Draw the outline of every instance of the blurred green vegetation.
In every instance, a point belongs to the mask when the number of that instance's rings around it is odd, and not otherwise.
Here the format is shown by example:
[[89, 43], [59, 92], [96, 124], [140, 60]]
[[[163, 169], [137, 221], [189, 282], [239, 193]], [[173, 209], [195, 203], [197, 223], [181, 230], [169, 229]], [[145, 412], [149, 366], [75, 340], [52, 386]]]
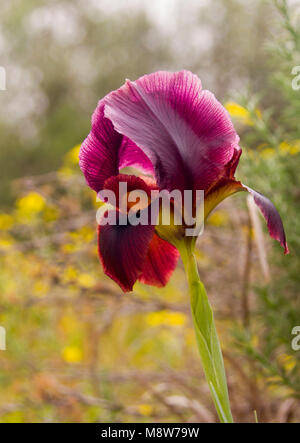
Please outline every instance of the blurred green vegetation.
[[133, 294], [123, 296], [118, 287], [103, 274], [97, 255], [95, 212], [97, 208], [94, 193], [86, 187], [78, 166], [79, 145], [89, 131], [91, 114], [98, 100], [109, 91], [120, 86], [126, 77], [133, 79], [157, 69], [190, 69], [199, 75], [205, 87], [212, 90], [227, 107], [240, 134], [243, 153], [238, 175], [244, 182], [272, 199], [283, 218], [291, 254], [283, 257], [281, 248], [266, 235], [260, 246], [243, 195], [227, 200], [212, 215], [198, 244], [198, 261], [200, 272], [214, 306], [224, 353], [233, 412], [236, 421], [254, 421], [254, 409], [260, 422], [295, 422], [300, 420], [300, 354], [291, 349], [292, 327], [299, 325], [300, 207], [300, 163], [299, 92], [292, 88], [292, 67], [300, 65], [298, 2], [264, 1], [221, 0], [210, 2], [173, 2], [163, 7], [153, 1], [153, 10], [132, 0], [113, 6], [106, 1], [12, 0], [1, 5], [0, 62], [7, 69], [7, 91], [0, 91], [0, 161], [1, 167], [0, 212], [0, 324], [7, 329], [7, 350], [0, 353], [0, 422], [169, 421], [209, 421], [216, 420], [201, 370], [189, 311], [185, 278], [180, 264], [167, 288], [160, 290], [137, 284]]
[[[276, 98], [274, 102], [264, 106], [264, 99], [269, 92], [263, 91], [261, 97], [255, 96], [241, 98], [249, 113], [252, 123], [247, 133], [241, 139], [246, 148], [246, 154], [242, 161], [242, 170], [251, 186], [269, 196], [279, 209], [283, 218], [291, 255], [282, 257], [277, 246], [271, 256], [273, 269], [271, 284], [256, 287], [258, 301], [255, 313], [258, 321], [251, 332], [237, 331], [238, 344], [260, 369], [264, 374], [299, 400], [300, 396], [300, 354], [291, 349], [291, 330], [299, 323], [300, 305], [299, 295], [300, 279], [299, 271], [300, 259], [300, 221], [299, 217], [300, 185], [300, 125], [299, 91], [293, 88], [292, 82], [295, 77], [292, 73], [293, 67], [300, 65], [300, 39], [299, 24], [293, 20], [293, 10], [288, 8], [287, 2], [279, 0], [275, 2], [281, 17], [284, 32], [269, 48], [270, 60], [274, 69], [268, 80]], [[251, 333], [255, 335], [262, 330], [260, 348], [256, 351], [251, 345]]]

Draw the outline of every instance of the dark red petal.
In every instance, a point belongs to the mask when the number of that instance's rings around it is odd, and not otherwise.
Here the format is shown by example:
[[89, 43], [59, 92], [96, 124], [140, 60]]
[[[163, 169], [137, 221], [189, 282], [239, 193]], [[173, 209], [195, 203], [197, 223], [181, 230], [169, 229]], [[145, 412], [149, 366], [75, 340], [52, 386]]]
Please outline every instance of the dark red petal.
[[143, 272], [139, 279], [143, 283], [159, 287], [165, 286], [168, 282], [173, 272], [176, 267], [179, 256], [178, 250], [168, 242], [162, 239], [156, 234], [155, 234], [151, 240], [144, 265]]
[[104, 115], [104, 101], [101, 99], [92, 117], [92, 127], [91, 131], [81, 146], [79, 157], [79, 164], [89, 186], [97, 192], [103, 189], [104, 182], [110, 177], [118, 174], [120, 168], [127, 166], [135, 166], [147, 173], [153, 173], [153, 168], [152, 164], [144, 152], [140, 149], [129, 139], [116, 132], [111, 122]]
[[[99, 225], [98, 230], [98, 246], [99, 256], [103, 266], [104, 272], [118, 284], [124, 292], [132, 291], [133, 286], [136, 281], [143, 271], [149, 245], [154, 233], [154, 225], [141, 225], [133, 226], [129, 224], [122, 226], [117, 224], [116, 226], [108, 225], [103, 226]], [[118, 211], [116, 215], [117, 222], [120, 215]]]
[[234, 178], [234, 175], [239, 162], [240, 157], [242, 153], [242, 149], [238, 146], [234, 149], [234, 154], [230, 162], [226, 165], [225, 176], [229, 178]]

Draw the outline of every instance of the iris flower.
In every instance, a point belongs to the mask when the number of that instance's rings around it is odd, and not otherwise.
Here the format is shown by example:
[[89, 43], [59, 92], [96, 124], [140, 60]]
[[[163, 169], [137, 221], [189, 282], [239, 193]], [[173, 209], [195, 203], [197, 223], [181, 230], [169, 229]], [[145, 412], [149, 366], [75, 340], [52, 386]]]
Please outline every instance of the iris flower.
[[[239, 191], [245, 191], [251, 194], [266, 220], [270, 236], [279, 241], [287, 254], [288, 248], [282, 222], [277, 210], [268, 198], [238, 181], [235, 176], [241, 153], [238, 136], [227, 112], [210, 91], [203, 90], [200, 79], [189, 71], [171, 72], [162, 71], [143, 76], [134, 82], [128, 81], [119, 89], [110, 93], [100, 100], [92, 118], [92, 127], [80, 150], [80, 166], [89, 186], [97, 192], [105, 190], [119, 194], [119, 183], [126, 183], [128, 192], [142, 190], [147, 197], [140, 211], [149, 211], [152, 205], [151, 190], [192, 191], [193, 197], [198, 189], [204, 191], [204, 220], [208, 217], [212, 210], [225, 198]], [[204, 286], [200, 279], [194, 255], [196, 237], [187, 237], [184, 224], [171, 223], [163, 227], [158, 216], [157, 224], [135, 224], [129, 223], [99, 224], [98, 231], [99, 256], [106, 274], [118, 283], [124, 292], [131, 291], [135, 282], [139, 280], [147, 284], [158, 286], [165, 286], [177, 264], [180, 252], [186, 272], [190, 290], [192, 314], [198, 346], [205, 374], [220, 421], [232, 422], [224, 364], [212, 312]], [[114, 207], [109, 206], [107, 212], [115, 216], [116, 221], [129, 220], [132, 203], [125, 195], [125, 204], [115, 203]], [[122, 169], [129, 166], [141, 171], [140, 176], [124, 174]], [[197, 198], [192, 201], [192, 211], [197, 211]]]
[[[119, 89], [110, 93], [100, 101], [93, 115], [91, 132], [82, 144], [80, 155], [80, 166], [89, 186], [97, 192], [106, 189], [116, 190], [119, 181], [127, 181], [129, 190], [142, 189], [148, 193], [154, 188], [161, 190], [203, 190], [205, 195], [204, 208], [205, 219], [219, 202], [230, 195], [240, 191], [249, 191], [266, 219], [270, 235], [280, 242], [286, 252], [288, 252], [283, 226], [279, 215], [273, 204], [264, 196], [237, 181], [234, 176], [241, 153], [238, 136], [227, 112], [210, 91], [202, 90], [201, 81], [197, 76], [186, 70], [174, 73], [161, 71], [144, 76], [133, 82], [128, 81]], [[177, 248], [162, 238], [168, 238], [168, 234], [159, 236], [160, 229], [152, 225], [144, 226], [128, 226], [99, 226], [99, 254], [105, 273], [119, 284], [123, 291], [131, 291], [137, 279], [149, 285], [165, 286], [175, 268], [179, 254]], [[144, 176], [139, 177], [120, 174], [120, 170], [128, 165], [139, 169]], [[154, 179], [151, 184], [145, 175], [150, 176]]]

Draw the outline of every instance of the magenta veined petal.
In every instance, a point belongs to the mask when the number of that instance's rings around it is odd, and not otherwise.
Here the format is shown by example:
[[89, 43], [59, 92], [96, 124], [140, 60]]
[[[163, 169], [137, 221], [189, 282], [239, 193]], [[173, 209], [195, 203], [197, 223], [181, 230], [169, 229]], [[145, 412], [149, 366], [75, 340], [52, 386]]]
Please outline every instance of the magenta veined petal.
[[91, 131], [81, 146], [79, 157], [79, 164], [89, 186], [97, 192], [101, 190], [106, 180], [112, 176], [118, 175], [120, 169], [127, 166], [134, 166], [146, 173], [153, 174], [153, 166], [151, 162], [144, 152], [135, 145], [131, 140], [115, 131], [111, 121], [104, 117], [104, 101], [101, 99], [92, 117], [92, 127]]
[[174, 73], [162, 71], [140, 77], [136, 82], [127, 81], [125, 85], [105, 97], [105, 116], [111, 120], [116, 130], [130, 139], [143, 150], [153, 163], [159, 188], [168, 189], [207, 189], [225, 172], [225, 166], [232, 160], [239, 138], [225, 109], [210, 92], [202, 89], [200, 78], [188, 71], [182, 71]]

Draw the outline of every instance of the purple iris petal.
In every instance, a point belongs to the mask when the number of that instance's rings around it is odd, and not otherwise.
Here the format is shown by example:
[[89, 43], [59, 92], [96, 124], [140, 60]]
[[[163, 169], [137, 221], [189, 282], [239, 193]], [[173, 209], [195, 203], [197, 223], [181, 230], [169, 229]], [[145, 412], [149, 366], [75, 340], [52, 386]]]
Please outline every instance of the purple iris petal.
[[175, 73], [161, 71], [142, 77], [134, 82], [127, 81], [125, 85], [118, 90], [111, 93], [105, 98], [105, 116], [111, 120], [116, 130], [129, 138], [141, 148], [153, 162], [159, 188], [170, 189], [208, 189], [224, 171], [226, 165], [231, 161], [239, 140], [227, 112], [209, 91], [202, 90], [200, 79], [189, 71], [182, 71]]
[[151, 162], [141, 149], [140, 149], [130, 140], [115, 131], [111, 121], [104, 117], [104, 101], [101, 99], [92, 117], [92, 130], [82, 144], [79, 156], [80, 160], [79, 164], [89, 186], [97, 192], [101, 190], [107, 178], [118, 175], [119, 169], [126, 166], [134, 166], [139, 168], [144, 172], [149, 173], [153, 173], [153, 167]]
[[289, 252], [284, 229], [282, 221], [280, 216], [276, 208], [272, 202], [266, 197], [258, 192], [255, 191], [247, 186], [243, 185], [243, 186], [253, 197], [255, 202], [261, 211], [267, 223], [267, 226], [271, 237], [275, 239], [280, 242], [280, 243], [284, 249], [285, 254], [288, 254]]
[[122, 142], [119, 151], [119, 169], [130, 166], [138, 169], [145, 174], [154, 175], [154, 171], [152, 162], [149, 159], [139, 147], [129, 139], [123, 136]]
[[[104, 188], [115, 189], [120, 180], [125, 181], [131, 190], [138, 189], [146, 190], [147, 196], [152, 189], [167, 190], [205, 190], [205, 215], [207, 216], [220, 201], [237, 191], [247, 191], [252, 194], [256, 203], [264, 215], [271, 236], [279, 241], [288, 254], [288, 249], [281, 219], [275, 207], [267, 198], [236, 181], [234, 177], [241, 153], [238, 137], [227, 112], [210, 92], [202, 89], [200, 79], [189, 71], [182, 71], [175, 73], [160, 71], [140, 78], [134, 82], [127, 81], [119, 90], [112, 92], [100, 101], [93, 115], [91, 132], [83, 143], [80, 152], [80, 166], [90, 187], [98, 192]], [[99, 227], [99, 255], [106, 273], [119, 284], [125, 292], [131, 290], [137, 278], [145, 283], [160, 286], [165, 286], [178, 261], [178, 252], [172, 245], [161, 239], [155, 234], [153, 225], [136, 225], [113, 226], [108, 225]], [[155, 175], [156, 183], [144, 181], [134, 176], [119, 175], [119, 170], [127, 166], [134, 166], [148, 174]], [[116, 210], [117, 218], [121, 214]], [[148, 211], [150, 207], [143, 209]]]
[[205, 207], [205, 217], [208, 217], [212, 210], [222, 201], [229, 196], [241, 191], [248, 191], [253, 197], [255, 202], [262, 213], [266, 221], [270, 236], [280, 242], [286, 255], [289, 251], [282, 221], [280, 216], [275, 206], [268, 198], [245, 185], [231, 177], [224, 177], [217, 182], [209, 191], [206, 195], [204, 203]]

